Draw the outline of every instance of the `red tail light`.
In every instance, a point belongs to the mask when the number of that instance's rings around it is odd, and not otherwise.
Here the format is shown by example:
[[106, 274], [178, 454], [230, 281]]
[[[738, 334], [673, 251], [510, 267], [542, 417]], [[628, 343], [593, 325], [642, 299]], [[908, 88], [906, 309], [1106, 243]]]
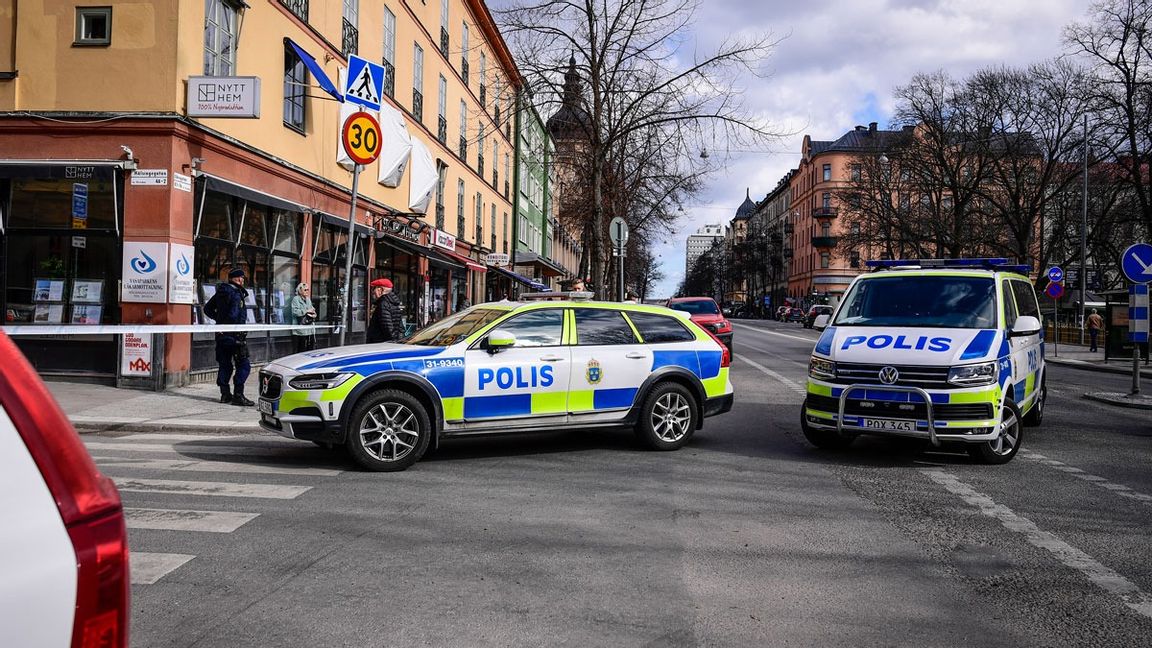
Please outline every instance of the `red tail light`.
[[700, 325], [700, 328], [706, 332], [721, 348], [722, 352], [721, 364], [721, 368], [725, 368], [730, 367], [731, 354], [728, 348], [717, 336], [717, 335], [706, 327]]
[[0, 400], [16, 427], [57, 503], [64, 524], [72, 541], [77, 561], [77, 592], [72, 644], [73, 648], [122, 648], [128, 646], [129, 569], [126, 531], [120, 497], [112, 482], [100, 473], [74, 429], [40, 379], [18, 349], [6, 335], [0, 334]]

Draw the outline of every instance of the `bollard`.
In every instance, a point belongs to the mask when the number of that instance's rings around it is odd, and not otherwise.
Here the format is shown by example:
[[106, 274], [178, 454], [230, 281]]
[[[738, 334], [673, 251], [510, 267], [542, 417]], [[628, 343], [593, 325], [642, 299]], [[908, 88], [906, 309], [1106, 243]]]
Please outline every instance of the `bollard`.
[[1133, 361], [1132, 390], [1130, 395], [1138, 395], [1140, 392], [1140, 348], [1138, 344], [1135, 344], [1133, 350]]

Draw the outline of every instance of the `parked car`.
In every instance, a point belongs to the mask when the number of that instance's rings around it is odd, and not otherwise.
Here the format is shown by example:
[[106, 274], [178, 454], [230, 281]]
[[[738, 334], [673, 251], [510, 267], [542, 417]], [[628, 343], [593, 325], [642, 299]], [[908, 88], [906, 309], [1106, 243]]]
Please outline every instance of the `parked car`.
[[813, 328], [816, 318], [820, 315], [827, 315], [831, 316], [834, 310], [833, 306], [827, 305], [813, 305], [808, 310], [803, 321], [803, 326], [806, 328]]
[[122, 648], [128, 646], [129, 562], [125, 521], [120, 497], [111, 480], [101, 474], [72, 426], [27, 360], [7, 335], [0, 331], [0, 518], [10, 523], [0, 537], [0, 605], [0, 633], [6, 645], [44, 648], [95, 645]]
[[667, 304], [668, 308], [688, 313], [692, 320], [713, 334], [728, 348], [731, 354], [733, 350], [733, 330], [730, 322], [725, 318], [714, 299], [707, 297], [684, 297], [670, 299]]
[[784, 319], [785, 322], [803, 322], [805, 317], [803, 309], [796, 307], [791, 307], [788, 311]]

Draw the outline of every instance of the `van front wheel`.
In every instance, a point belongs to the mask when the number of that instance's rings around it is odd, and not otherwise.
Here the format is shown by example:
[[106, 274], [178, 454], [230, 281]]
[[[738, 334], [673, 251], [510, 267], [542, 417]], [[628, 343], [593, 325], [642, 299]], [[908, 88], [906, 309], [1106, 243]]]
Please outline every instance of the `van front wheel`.
[[834, 430], [824, 430], [811, 427], [808, 423], [805, 410], [806, 406], [802, 405], [800, 413], [802, 431], [805, 437], [812, 445], [824, 450], [839, 450], [849, 447], [857, 435], [843, 435]]
[[978, 461], [988, 464], [1004, 464], [1012, 460], [1021, 446], [1023, 438], [1023, 424], [1018, 406], [1012, 400], [1005, 400], [1001, 409], [1000, 423], [997, 427], [998, 435], [993, 440], [969, 446], [968, 451], [971, 456]]

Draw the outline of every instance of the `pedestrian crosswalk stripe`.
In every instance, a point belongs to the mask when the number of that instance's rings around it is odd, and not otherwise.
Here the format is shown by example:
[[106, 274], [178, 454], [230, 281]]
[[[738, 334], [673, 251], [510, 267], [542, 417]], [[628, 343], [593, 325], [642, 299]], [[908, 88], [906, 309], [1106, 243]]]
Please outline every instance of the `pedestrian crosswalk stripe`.
[[304, 486], [263, 484], [241, 484], [218, 482], [188, 481], [153, 479], [141, 479], [113, 477], [113, 481], [120, 491], [129, 492], [138, 492], [235, 497], [246, 497], [272, 499], [294, 499], [312, 488]]
[[300, 455], [314, 454], [320, 451], [313, 447], [300, 444], [282, 444], [274, 446], [233, 445], [175, 444], [124, 443], [90, 442], [85, 444], [89, 451], [125, 451], [159, 453], [183, 453], [254, 456], [256, 452], [283, 451]]
[[140, 508], [125, 507], [124, 511], [127, 528], [136, 529], [210, 532], [219, 533], [231, 533], [248, 522], [256, 518], [259, 514], [238, 512]]
[[129, 551], [131, 583], [135, 585], [147, 585], [154, 584], [166, 575], [196, 557], [188, 554], [157, 553]]
[[273, 464], [232, 462], [224, 461], [178, 460], [168, 459], [138, 459], [100, 455], [92, 457], [101, 468], [123, 469], [159, 470], [260, 474], [276, 474], [323, 477], [338, 475], [345, 471], [335, 469], [289, 466]]
[[1066, 473], [1077, 478], [1104, 488], [1117, 495], [1141, 502], [1147, 505], [1152, 505], [1152, 495], [1139, 492], [1126, 485], [1114, 483], [1102, 477], [1088, 473], [1081, 469], [1026, 449], [1022, 449], [1019, 454], [1022, 458], [1035, 461]]
[[[113, 440], [131, 443], [136, 442], [177, 442], [200, 441], [221, 441], [238, 442], [249, 441], [266, 444], [273, 443], [278, 443], [289, 446], [288, 442], [280, 441], [280, 438], [266, 434], [209, 435], [205, 434], [159, 433], [142, 433], [118, 437], [89, 437], [98, 440], [106, 441]], [[290, 445], [299, 445], [297, 442]]]

